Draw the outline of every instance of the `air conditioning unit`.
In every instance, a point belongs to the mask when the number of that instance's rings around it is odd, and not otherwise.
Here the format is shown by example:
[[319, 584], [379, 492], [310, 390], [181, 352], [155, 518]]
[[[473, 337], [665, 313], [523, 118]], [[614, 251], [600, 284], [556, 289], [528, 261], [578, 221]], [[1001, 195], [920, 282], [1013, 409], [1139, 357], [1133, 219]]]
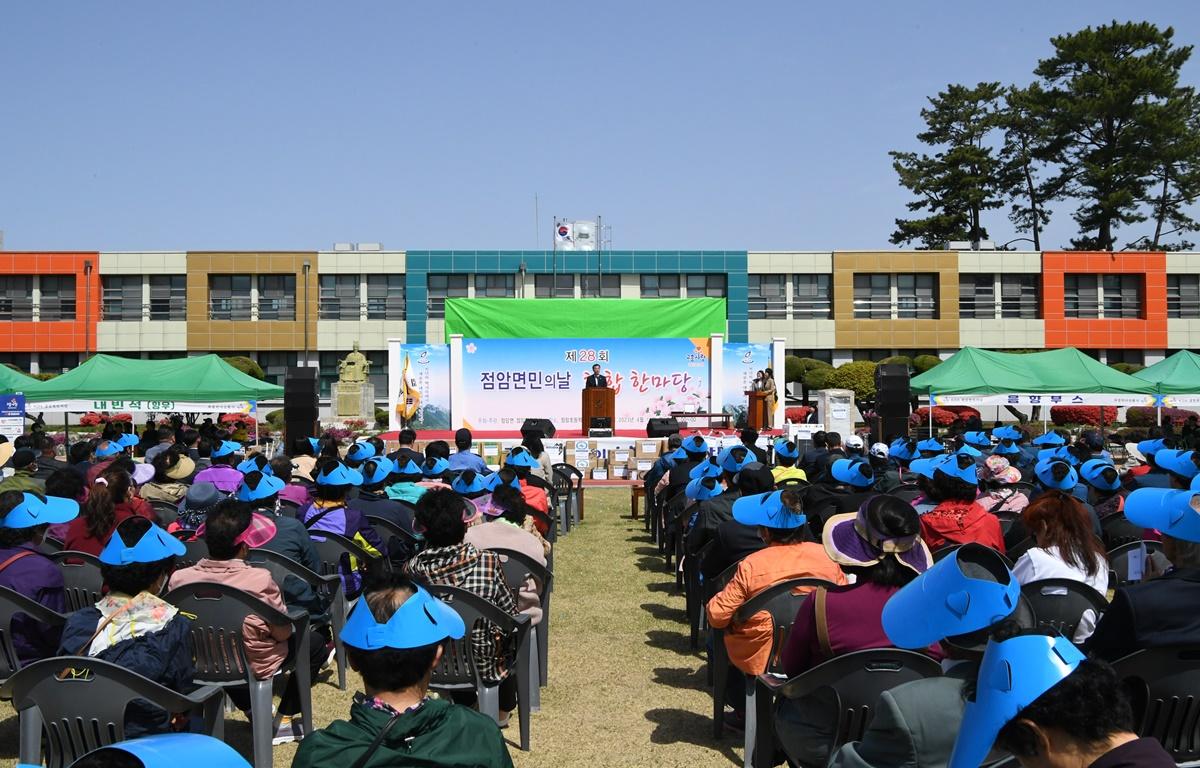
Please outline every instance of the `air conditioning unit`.
[[356, 245], [358, 251], [371, 251], [375, 252], [383, 250], [383, 245], [380, 243], [360, 243]]
[[339, 252], [349, 252], [354, 250], [354, 245], [351, 243], [334, 243], [333, 250]]
[[971, 243], [970, 241], [949, 241], [947, 244], [947, 250], [972, 250]]

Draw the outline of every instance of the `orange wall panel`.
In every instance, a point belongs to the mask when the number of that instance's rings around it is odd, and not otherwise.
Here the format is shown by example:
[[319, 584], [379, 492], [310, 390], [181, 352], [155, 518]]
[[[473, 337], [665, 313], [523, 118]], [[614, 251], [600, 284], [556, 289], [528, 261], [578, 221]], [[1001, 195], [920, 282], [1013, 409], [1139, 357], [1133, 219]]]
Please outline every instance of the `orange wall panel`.
[[[1047, 348], [1076, 347], [1092, 349], [1109, 348], [1165, 348], [1167, 344], [1166, 293], [1166, 259], [1164, 253], [1126, 252], [1045, 252], [1042, 257], [1043, 273], [1042, 303]], [[1139, 274], [1143, 276], [1142, 318], [1109, 320], [1065, 318], [1065, 274]]]
[[[65, 275], [72, 274], [76, 276], [76, 320], [32, 322], [23, 321], [0, 323], [0, 352], [77, 352], [81, 354], [88, 350], [95, 351], [100, 299], [99, 252], [6, 252], [0, 253], [0, 275]], [[89, 260], [92, 265], [91, 277], [85, 276], [85, 264]]]

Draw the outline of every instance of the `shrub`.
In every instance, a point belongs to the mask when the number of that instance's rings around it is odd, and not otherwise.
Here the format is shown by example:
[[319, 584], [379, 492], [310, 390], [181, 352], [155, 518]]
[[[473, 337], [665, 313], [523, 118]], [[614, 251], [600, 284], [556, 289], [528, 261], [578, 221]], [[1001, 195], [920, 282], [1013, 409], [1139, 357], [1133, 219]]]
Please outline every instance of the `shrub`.
[[285, 422], [285, 411], [282, 409], [276, 409], [268, 412], [265, 416], [266, 421], [272, 428], [279, 429], [283, 429]]
[[93, 412], [86, 412], [81, 416], [79, 422], [81, 426], [98, 426], [102, 424], [106, 424], [112, 421], [127, 423], [132, 423], [132, 414], [128, 413], [121, 413], [111, 414], [107, 412]]
[[[1148, 406], [1130, 406], [1126, 412], [1126, 424], [1131, 427], [1148, 427], [1157, 425], [1156, 408]], [[1196, 416], [1197, 412], [1192, 410], [1177, 408], [1162, 408], [1162, 418], [1164, 424], [1169, 423], [1176, 427], [1182, 427], [1190, 416]]]
[[855, 400], [870, 400], [875, 397], [875, 373], [876, 363], [869, 361], [855, 361], [844, 364], [836, 369], [826, 378], [826, 388], [847, 389], [854, 391]]
[[233, 431], [240, 429], [252, 430], [256, 424], [256, 420], [254, 416], [250, 414], [237, 413], [221, 414], [218, 419], [218, 423]]
[[785, 383], [802, 382], [810, 372], [821, 369], [832, 369], [831, 365], [823, 361], [811, 358], [804, 358], [791, 355], [785, 357]]
[[[980, 412], [975, 408], [968, 406], [934, 406], [933, 411], [934, 424], [939, 427], [947, 427], [957, 422], [980, 417]], [[910, 415], [910, 424], [914, 426], [928, 425], [929, 411], [927, 405], [919, 408]]]
[[1118, 408], [1114, 406], [1067, 405], [1057, 405], [1050, 408], [1050, 419], [1054, 424], [1059, 426], [1071, 424], [1094, 426], [1099, 426], [1101, 422], [1101, 408], [1103, 408], [1103, 420], [1106, 425], [1112, 425], [1117, 418]]
[[879, 362], [882, 364], [902, 364], [911, 369], [913, 368], [913, 359], [909, 357], [900, 355], [885, 358]]
[[810, 406], [792, 406], [785, 409], [785, 420], [792, 423], [804, 423], [814, 409]]
[[1126, 374], [1132, 374], [1144, 369], [1144, 365], [1132, 363], [1117, 362], [1119, 363], [1112, 363], [1109, 367]]
[[815, 367], [807, 371], [804, 376], [803, 381], [804, 386], [810, 390], [819, 390], [829, 388], [827, 382], [829, 377], [835, 369], [830, 365], [826, 365], [823, 367]]
[[923, 373], [939, 365], [943, 362], [940, 357], [933, 355], [917, 355], [913, 360], [913, 365], [917, 373]]
[[224, 362], [244, 373], [258, 380], [265, 380], [265, 374], [263, 370], [257, 362], [248, 357], [242, 356], [234, 356], [222, 358]]
[[374, 417], [376, 428], [385, 429], [389, 426], [389, 419], [388, 412], [384, 409], [379, 409], [377, 408], [374, 413]]

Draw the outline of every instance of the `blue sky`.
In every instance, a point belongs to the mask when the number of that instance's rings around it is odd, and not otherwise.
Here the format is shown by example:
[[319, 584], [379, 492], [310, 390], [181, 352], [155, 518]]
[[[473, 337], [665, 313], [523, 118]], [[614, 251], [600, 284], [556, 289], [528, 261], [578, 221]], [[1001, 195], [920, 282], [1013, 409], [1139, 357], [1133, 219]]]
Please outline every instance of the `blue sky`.
[[[1050, 53], [1049, 36], [1116, 19], [1144, 19], [1175, 27], [1180, 44], [1200, 42], [1200, 4], [1187, 0], [1136, 4], [1101, 0], [984, 2], [678, 2], [625, 0], [600, 3], [233, 2], [7, 3], [0, 7], [0, 224], [7, 249], [319, 249], [338, 241], [381, 242], [392, 248], [548, 248], [552, 216], [605, 216], [616, 248], [815, 249], [884, 247], [905, 201], [886, 152], [914, 146], [922, 101], [950, 82], [1026, 82], [1037, 59]], [[1075, 227], [1063, 210], [1049, 228], [1046, 246], [1065, 245]], [[985, 221], [998, 241], [1015, 236], [1001, 212]], [[1192, 60], [1184, 79], [1200, 86], [1200, 61]], [[534, 194], [540, 199], [541, 227], [535, 229]]]

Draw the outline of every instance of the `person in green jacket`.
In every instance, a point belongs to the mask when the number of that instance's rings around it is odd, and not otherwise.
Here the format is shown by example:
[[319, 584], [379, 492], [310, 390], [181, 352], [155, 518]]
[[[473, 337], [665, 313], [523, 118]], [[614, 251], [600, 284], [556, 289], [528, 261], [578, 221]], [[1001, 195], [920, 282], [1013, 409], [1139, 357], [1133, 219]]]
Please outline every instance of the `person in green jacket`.
[[339, 720], [303, 739], [292, 763], [293, 768], [314, 768], [335, 765], [351, 768], [511, 768], [512, 761], [497, 724], [484, 714], [446, 700], [427, 697], [432, 673], [442, 657], [445, 641], [463, 639], [466, 626], [456, 611], [401, 574], [388, 574], [367, 585], [341, 633], [351, 667], [363, 677], [365, 691], [355, 694], [348, 721]]
[[44, 495], [45, 489], [44, 480], [38, 479], [36, 475], [38, 467], [36, 454], [30, 449], [24, 448], [15, 451], [10, 461], [10, 465], [14, 471], [12, 475], [0, 481], [0, 492], [10, 491], [33, 492]]

